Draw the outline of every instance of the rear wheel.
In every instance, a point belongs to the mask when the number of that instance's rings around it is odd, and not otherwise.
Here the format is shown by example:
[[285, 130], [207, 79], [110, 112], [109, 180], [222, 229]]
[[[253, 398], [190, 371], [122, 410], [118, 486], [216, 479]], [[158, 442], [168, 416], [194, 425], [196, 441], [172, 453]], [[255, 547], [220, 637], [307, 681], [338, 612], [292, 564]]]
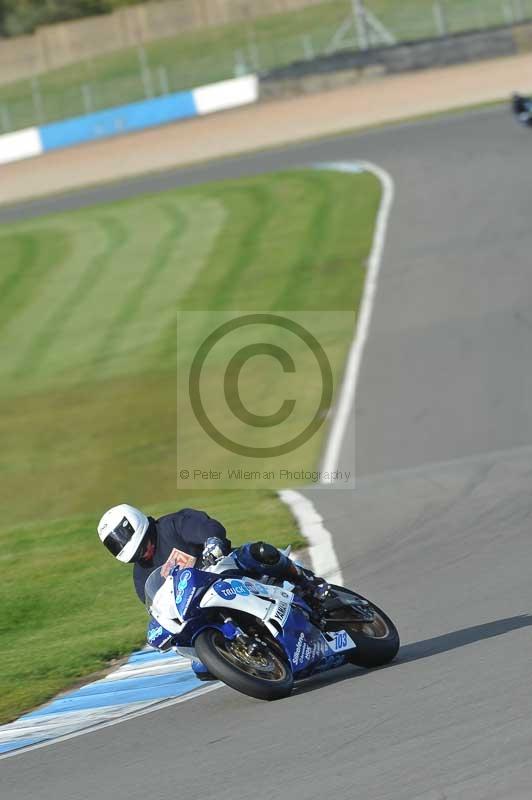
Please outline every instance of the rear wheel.
[[209, 628], [201, 632], [196, 639], [194, 645], [197, 655], [213, 675], [234, 689], [254, 698], [265, 700], [274, 700], [289, 696], [293, 687], [293, 675], [290, 667], [280, 655], [262, 638], [249, 639], [240, 637], [228, 641], [218, 629]]
[[[362, 667], [371, 668], [382, 666], [393, 660], [397, 654], [400, 644], [399, 634], [392, 620], [378, 607], [358, 594], [342, 587], [331, 586], [334, 595], [348, 603], [360, 603], [361, 608], [371, 612], [370, 619], [366, 620], [357, 619], [358, 615], [354, 607], [353, 612], [353, 622], [339, 622], [338, 626], [345, 630], [356, 644], [356, 648], [349, 659], [352, 663]], [[348, 606], [331, 613], [332, 620], [336, 616], [342, 619], [349, 617]]]

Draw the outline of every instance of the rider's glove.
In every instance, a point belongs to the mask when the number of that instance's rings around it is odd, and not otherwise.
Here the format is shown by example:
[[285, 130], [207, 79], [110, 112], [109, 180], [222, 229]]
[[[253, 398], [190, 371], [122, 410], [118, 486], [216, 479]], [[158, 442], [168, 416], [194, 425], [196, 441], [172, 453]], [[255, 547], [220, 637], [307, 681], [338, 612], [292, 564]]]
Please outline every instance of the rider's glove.
[[303, 589], [316, 601], [321, 602], [327, 597], [330, 587], [327, 581], [317, 576], [310, 576], [308, 585]]
[[217, 537], [210, 537], [206, 539], [202, 555], [202, 561], [205, 566], [212, 566], [220, 559], [226, 555], [228, 551], [228, 542]]
[[324, 600], [329, 593], [330, 587], [326, 580], [302, 568], [291, 562], [289, 568], [289, 579], [295, 584], [300, 587], [304, 595], [313, 600], [320, 602]]

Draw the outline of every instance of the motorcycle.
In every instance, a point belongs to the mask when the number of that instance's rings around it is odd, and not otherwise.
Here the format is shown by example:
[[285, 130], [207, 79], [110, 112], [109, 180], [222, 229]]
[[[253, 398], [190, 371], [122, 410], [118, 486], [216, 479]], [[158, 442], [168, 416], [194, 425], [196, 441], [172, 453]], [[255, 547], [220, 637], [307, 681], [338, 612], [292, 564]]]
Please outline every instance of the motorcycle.
[[512, 104], [512, 111], [520, 123], [528, 127], [532, 127], [532, 99], [515, 93], [512, 97], [511, 106]]
[[233, 557], [229, 554], [208, 567], [174, 567], [166, 578], [158, 567], [148, 578], [145, 587], [146, 606], [151, 618], [147, 638], [150, 645], [163, 649], [173, 646], [184, 656], [200, 660], [215, 677], [234, 689], [255, 698], [269, 700], [287, 697], [292, 691], [294, 682], [349, 663], [367, 668], [378, 667], [388, 663], [396, 656], [400, 643], [396, 626], [381, 609], [354, 591], [333, 584], [318, 610], [310, 606], [291, 583], [267, 578], [265, 582], [243, 575]]

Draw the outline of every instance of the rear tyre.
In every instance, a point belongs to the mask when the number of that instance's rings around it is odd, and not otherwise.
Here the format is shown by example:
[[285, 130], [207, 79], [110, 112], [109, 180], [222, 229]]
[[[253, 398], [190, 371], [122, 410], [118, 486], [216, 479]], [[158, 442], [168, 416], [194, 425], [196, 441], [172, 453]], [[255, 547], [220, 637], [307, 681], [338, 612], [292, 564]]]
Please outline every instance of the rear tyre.
[[290, 666], [264, 641], [258, 651], [251, 656], [238, 640], [228, 641], [218, 629], [209, 628], [201, 632], [196, 639], [194, 645], [197, 655], [213, 675], [234, 689], [254, 698], [270, 701], [286, 697], [291, 693], [294, 681]]
[[[356, 643], [356, 649], [349, 658], [350, 662], [362, 667], [371, 668], [382, 666], [392, 661], [396, 656], [400, 646], [400, 638], [396, 627], [393, 622], [383, 611], [370, 601], [366, 601], [370, 610], [374, 612], [374, 622], [365, 622], [341, 623], [342, 628], [347, 631], [352, 640]], [[330, 586], [335, 594], [340, 597], [344, 594], [347, 601], [351, 598], [365, 600], [361, 595], [339, 586]]]

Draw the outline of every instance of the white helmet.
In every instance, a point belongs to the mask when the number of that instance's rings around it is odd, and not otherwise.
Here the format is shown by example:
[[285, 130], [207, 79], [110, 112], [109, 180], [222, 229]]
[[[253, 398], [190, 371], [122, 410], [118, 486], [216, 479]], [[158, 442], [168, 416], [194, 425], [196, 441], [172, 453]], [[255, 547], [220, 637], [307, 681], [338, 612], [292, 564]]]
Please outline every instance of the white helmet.
[[102, 517], [98, 525], [98, 534], [101, 541], [117, 559], [125, 563], [131, 562], [142, 544], [144, 538], [149, 526], [149, 520], [141, 511], [128, 504], [121, 504], [108, 510]]

